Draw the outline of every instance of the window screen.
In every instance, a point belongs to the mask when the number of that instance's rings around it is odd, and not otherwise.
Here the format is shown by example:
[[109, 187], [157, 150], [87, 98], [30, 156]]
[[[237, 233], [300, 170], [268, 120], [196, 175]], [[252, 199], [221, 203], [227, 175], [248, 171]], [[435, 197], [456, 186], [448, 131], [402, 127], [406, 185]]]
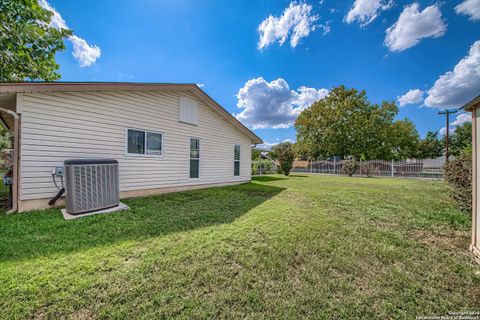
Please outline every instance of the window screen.
[[234, 148], [234, 176], [239, 176], [240, 174], [240, 145], [235, 145]]
[[193, 139], [190, 139], [190, 178], [199, 178], [199, 174], [200, 154], [200, 140], [195, 138], [191, 138]]
[[129, 129], [128, 132], [128, 153], [135, 154], [144, 154], [145, 140], [145, 132], [143, 131], [133, 130]]
[[158, 133], [148, 132], [147, 133], [147, 154], [150, 155], [161, 155], [162, 153], [162, 135]]
[[163, 134], [159, 133], [133, 129], [127, 129], [127, 154], [148, 155], [158, 156], [162, 155], [163, 141]]

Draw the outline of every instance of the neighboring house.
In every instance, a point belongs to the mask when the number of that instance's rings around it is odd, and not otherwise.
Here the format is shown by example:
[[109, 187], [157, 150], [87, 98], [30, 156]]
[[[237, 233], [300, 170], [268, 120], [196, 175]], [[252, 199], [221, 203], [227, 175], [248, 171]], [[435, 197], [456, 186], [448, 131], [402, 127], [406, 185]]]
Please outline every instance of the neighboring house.
[[478, 96], [461, 108], [472, 113], [472, 145], [473, 149], [472, 160], [472, 232], [471, 250], [480, 258], [480, 193], [480, 158], [479, 154], [480, 142], [480, 96]]
[[0, 83], [0, 121], [15, 132], [15, 152], [17, 165], [14, 170], [13, 207], [20, 211], [48, 208], [48, 202], [57, 192], [52, 180], [51, 171], [58, 166], [63, 166], [64, 160], [86, 158], [109, 158], [118, 160], [121, 198], [248, 182], [251, 178], [251, 145], [262, 143], [260, 138], [243, 125], [195, 84], [98, 83], [68, 83], [64, 82], [42, 83]]

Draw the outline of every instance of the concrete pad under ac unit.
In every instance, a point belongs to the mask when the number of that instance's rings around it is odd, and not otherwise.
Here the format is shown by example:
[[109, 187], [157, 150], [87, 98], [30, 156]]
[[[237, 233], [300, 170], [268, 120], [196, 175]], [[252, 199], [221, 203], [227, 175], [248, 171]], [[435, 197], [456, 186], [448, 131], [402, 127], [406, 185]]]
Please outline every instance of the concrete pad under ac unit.
[[125, 204], [121, 202], [120, 202], [118, 206], [113, 207], [101, 210], [90, 212], [82, 214], [73, 215], [68, 213], [67, 212], [65, 208], [61, 209], [61, 211], [65, 220], [71, 220], [88, 216], [96, 215], [101, 214], [111, 213], [119, 211], [129, 210], [129, 207]]

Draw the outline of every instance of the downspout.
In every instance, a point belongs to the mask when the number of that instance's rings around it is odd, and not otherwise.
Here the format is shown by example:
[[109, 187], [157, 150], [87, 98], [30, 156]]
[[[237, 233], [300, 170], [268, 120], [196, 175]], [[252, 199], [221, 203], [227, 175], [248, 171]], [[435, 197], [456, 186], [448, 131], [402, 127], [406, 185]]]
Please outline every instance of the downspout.
[[8, 114], [14, 117], [14, 131], [13, 154], [13, 177], [12, 204], [12, 208], [6, 213], [15, 213], [18, 209], [18, 202], [19, 180], [19, 146], [20, 148], [19, 138], [20, 116], [15, 112], [11, 110], [0, 107], [0, 111]]

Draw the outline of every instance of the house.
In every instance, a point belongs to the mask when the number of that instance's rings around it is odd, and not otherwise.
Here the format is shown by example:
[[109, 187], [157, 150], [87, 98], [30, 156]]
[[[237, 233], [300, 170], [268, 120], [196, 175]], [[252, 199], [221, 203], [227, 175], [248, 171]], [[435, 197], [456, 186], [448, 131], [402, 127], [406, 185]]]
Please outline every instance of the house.
[[479, 148], [480, 134], [479, 125], [480, 127], [480, 96], [476, 97], [461, 108], [472, 113], [472, 148], [473, 146], [472, 162], [472, 233], [471, 249], [480, 259], [480, 205], [479, 207], [480, 196], [479, 192], [480, 188], [480, 178], [479, 174], [480, 164]]
[[3, 125], [14, 131], [13, 205], [12, 210], [22, 211], [49, 208], [48, 201], [58, 192], [52, 180], [52, 170], [68, 159], [110, 158], [119, 161], [120, 198], [140, 196], [191, 189], [242, 183], [251, 180], [251, 146], [263, 141], [242, 124], [195, 84], [76, 82], [27, 83], [0, 83], [0, 119]]

